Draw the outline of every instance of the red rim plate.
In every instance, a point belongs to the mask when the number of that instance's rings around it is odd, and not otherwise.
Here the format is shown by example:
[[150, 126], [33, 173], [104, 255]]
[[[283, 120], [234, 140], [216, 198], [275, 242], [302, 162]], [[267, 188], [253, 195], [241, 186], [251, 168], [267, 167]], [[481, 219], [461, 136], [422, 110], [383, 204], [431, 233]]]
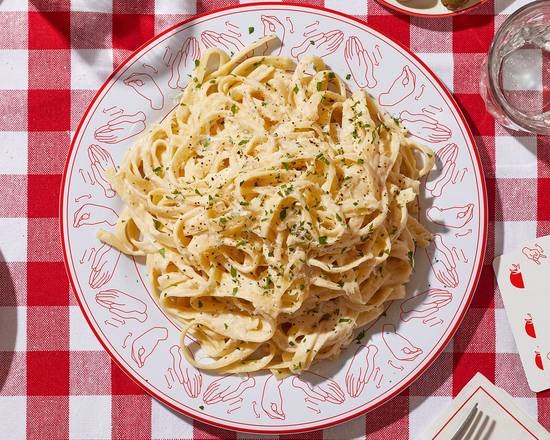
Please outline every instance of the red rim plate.
[[[478, 269], [473, 277], [472, 286], [465, 299], [465, 305], [461, 313], [455, 320], [455, 324], [438, 350], [434, 352], [424, 366], [406, 382], [402, 384], [392, 393], [385, 397], [374, 406], [363, 409], [358, 412], [340, 419], [312, 427], [284, 429], [285, 434], [297, 433], [323, 429], [342, 423], [366, 413], [382, 405], [409, 387], [434, 361], [448, 344], [462, 321], [468, 309], [480, 277], [486, 248], [487, 236], [487, 198], [486, 185], [480, 158], [470, 129], [459, 107], [444, 85], [428, 66], [401, 43], [386, 35], [375, 27], [367, 24], [352, 16], [323, 7], [315, 7], [296, 3], [264, 2], [254, 2], [245, 4], [223, 8], [196, 15], [170, 27], [141, 45], [112, 72], [95, 95], [80, 121], [70, 146], [62, 177], [59, 204], [60, 232], [65, 268], [77, 301], [86, 320], [95, 336], [117, 366], [123, 371], [139, 386], [146, 392], [169, 407], [192, 418], [208, 424], [227, 429], [226, 425], [184, 410], [171, 403], [136, 379], [126, 366], [122, 364], [108, 346], [99, 335], [86, 311], [78, 293], [77, 284], [71, 275], [67, 250], [65, 244], [63, 209], [63, 203], [70, 159], [83, 124], [98, 98], [113, 78], [125, 66], [143, 49], [173, 30], [189, 22], [214, 14], [225, 11], [236, 10], [253, 6], [287, 6], [331, 13], [352, 21], [363, 27], [372, 29], [379, 33], [402, 49], [427, 71], [441, 88], [445, 96], [456, 112], [465, 128], [469, 140], [473, 148], [474, 157], [480, 174], [480, 184], [482, 191], [483, 208], [480, 220], [480, 229], [483, 235]], [[231, 426], [231, 430], [243, 432], [266, 434], [280, 434], [280, 430], [255, 429]]]

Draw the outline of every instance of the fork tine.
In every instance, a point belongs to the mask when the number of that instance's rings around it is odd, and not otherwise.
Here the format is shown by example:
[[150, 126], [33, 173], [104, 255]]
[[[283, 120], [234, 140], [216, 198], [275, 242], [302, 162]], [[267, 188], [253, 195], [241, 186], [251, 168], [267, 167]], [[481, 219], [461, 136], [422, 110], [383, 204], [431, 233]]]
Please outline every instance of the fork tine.
[[488, 427], [484, 436], [482, 439], [483, 440], [489, 440], [495, 428], [496, 424], [496, 420], [492, 420]]
[[474, 438], [474, 440], [480, 440], [481, 436], [483, 433], [489, 422], [489, 416], [487, 415], [486, 414]]
[[472, 424], [466, 434], [463, 438], [463, 440], [470, 440], [476, 431], [480, 421], [483, 416], [483, 411], [479, 410]]
[[463, 438], [465, 432], [469, 427], [474, 418], [478, 411], [478, 404], [476, 403], [472, 409], [471, 409], [466, 418], [462, 423], [456, 433], [452, 436], [451, 440], [459, 440]]

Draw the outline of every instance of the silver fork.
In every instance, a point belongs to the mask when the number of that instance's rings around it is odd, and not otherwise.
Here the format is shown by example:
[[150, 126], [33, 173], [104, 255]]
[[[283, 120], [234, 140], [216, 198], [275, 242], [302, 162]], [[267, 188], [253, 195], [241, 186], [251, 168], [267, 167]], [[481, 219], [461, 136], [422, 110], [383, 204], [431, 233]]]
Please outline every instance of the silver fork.
[[492, 419], [481, 410], [478, 408], [478, 404], [476, 403], [469, 413], [466, 418], [457, 431], [451, 438], [451, 440], [489, 440], [495, 428], [496, 421]]

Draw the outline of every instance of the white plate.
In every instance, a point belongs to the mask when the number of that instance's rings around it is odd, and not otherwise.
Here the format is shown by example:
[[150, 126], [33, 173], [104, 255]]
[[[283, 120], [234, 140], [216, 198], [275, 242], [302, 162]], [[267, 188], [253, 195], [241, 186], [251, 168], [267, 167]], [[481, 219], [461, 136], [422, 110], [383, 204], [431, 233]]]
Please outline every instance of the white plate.
[[[105, 83], [91, 103], [75, 135], [65, 169], [62, 192], [62, 227], [65, 262], [78, 301], [93, 331], [118, 365], [148, 392], [166, 404], [197, 419], [230, 429], [268, 433], [286, 433], [323, 428], [338, 423], [377, 407], [409, 385], [433, 362], [454, 333], [470, 302], [480, 272], [486, 240], [486, 198], [479, 158], [469, 130], [453, 99], [425, 65], [397, 43], [352, 18], [332, 11], [276, 3], [232, 8], [204, 15], [180, 24], [155, 37], [121, 65]], [[339, 360], [315, 365], [312, 372], [278, 382], [270, 375], [216, 377], [196, 370], [178, 359], [178, 328], [158, 307], [148, 291], [149, 283], [143, 265], [98, 242], [94, 235], [99, 228], [110, 228], [122, 206], [121, 201], [102, 185], [101, 168], [119, 163], [128, 147], [149, 124], [166, 116], [177, 102], [178, 88], [186, 80], [195, 60], [182, 57], [181, 47], [190, 38], [195, 38], [202, 52], [214, 38], [229, 51], [237, 51], [265, 33], [277, 33], [284, 42], [282, 54], [298, 56], [306, 52], [319, 54], [343, 78], [349, 75], [352, 89], [369, 83], [369, 92], [386, 105], [390, 112], [401, 117], [407, 127], [442, 156], [437, 169], [429, 175], [427, 196], [435, 201], [421, 199], [422, 219], [436, 235], [438, 248], [417, 251], [415, 275], [408, 287], [408, 299], [391, 303], [385, 314], [370, 325], [361, 344], [352, 344]], [[363, 44], [362, 64], [344, 52], [349, 37], [356, 36]], [[331, 37], [342, 41], [336, 48]], [[106, 299], [117, 297], [116, 305]]]
[[452, 16], [461, 14], [473, 8], [478, 6], [487, 1], [488, 0], [468, 0], [461, 8], [454, 10], [450, 10], [444, 6], [441, 0], [376, 0], [380, 3], [399, 12], [409, 15], [424, 17], [437, 17]]

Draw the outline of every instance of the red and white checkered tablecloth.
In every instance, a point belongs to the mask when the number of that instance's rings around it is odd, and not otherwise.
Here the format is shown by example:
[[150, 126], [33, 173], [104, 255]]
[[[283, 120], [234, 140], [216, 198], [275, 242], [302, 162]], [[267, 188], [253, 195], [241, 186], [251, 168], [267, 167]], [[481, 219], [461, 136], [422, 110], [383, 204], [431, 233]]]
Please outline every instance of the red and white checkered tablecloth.
[[[113, 69], [139, 45], [163, 29], [194, 14], [240, 3], [236, 0], [2, 0], [0, 4], [0, 249], [0, 439], [85, 439], [180, 439], [257, 438], [211, 427], [177, 414], [148, 396], [112, 363], [88, 328], [74, 298], [65, 273], [59, 235], [58, 202], [61, 174], [72, 134], [93, 94]], [[405, 44], [429, 65], [456, 97], [470, 123], [484, 164], [489, 196], [489, 242], [484, 268], [473, 303], [453, 340], [427, 372], [408, 389], [381, 408], [332, 429], [289, 437], [297, 439], [398, 439], [415, 438], [478, 370], [509, 393], [546, 427], [550, 429], [550, 392], [535, 394], [529, 390], [490, 265], [494, 256], [525, 240], [550, 233], [550, 138], [513, 134], [498, 126], [486, 111], [478, 87], [479, 69], [496, 29], [510, 13], [526, 1], [492, 0], [471, 12], [451, 18], [426, 19], [394, 14], [372, 0], [303, 0], [305, 4], [321, 5], [355, 15]]]

